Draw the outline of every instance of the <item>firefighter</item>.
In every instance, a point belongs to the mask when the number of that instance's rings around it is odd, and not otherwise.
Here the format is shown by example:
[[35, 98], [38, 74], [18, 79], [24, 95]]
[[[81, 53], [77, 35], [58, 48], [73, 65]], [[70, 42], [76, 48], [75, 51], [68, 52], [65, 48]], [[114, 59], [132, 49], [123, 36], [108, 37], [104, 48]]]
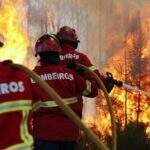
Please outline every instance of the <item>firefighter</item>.
[[[62, 50], [61, 54], [60, 55], [60, 59], [63, 65], [64, 64], [68, 63], [68, 61], [72, 60], [76, 62], [77, 63], [84, 65], [96, 73], [100, 78], [103, 82], [108, 92], [110, 92], [112, 89], [114, 85], [114, 82], [113, 77], [111, 73], [106, 73], [106, 75], [101, 74], [96, 67], [92, 64], [90, 60], [86, 55], [82, 53], [77, 51], [78, 45], [80, 41], [79, 42], [78, 37], [76, 33], [75, 29], [72, 28], [68, 26], [64, 26], [60, 28], [56, 35], [57, 35], [60, 41], [61, 46]], [[117, 84], [116, 81], [115, 83]], [[82, 70], [81, 71], [82, 73]]]
[[[36, 55], [39, 55], [40, 59], [40, 65], [35, 67], [34, 71], [41, 76], [42, 79], [44, 80], [59, 94], [66, 104], [68, 104], [77, 115], [81, 118], [82, 112], [82, 95], [91, 97], [95, 97], [98, 93], [97, 87], [92, 83], [86, 80], [73, 70], [69, 69], [63, 65], [59, 64], [60, 60], [59, 54], [61, 50], [58, 39], [54, 35], [45, 34], [36, 41], [35, 47]], [[75, 150], [78, 141], [80, 136], [80, 131], [78, 127], [65, 115], [55, 102], [55, 101], [48, 96], [43, 90], [38, 87], [34, 81], [32, 81], [33, 89], [38, 93], [36, 94], [37, 100], [33, 106], [33, 133], [35, 140], [35, 150]]]
[[30, 133], [30, 113], [32, 106], [33, 94], [32, 94], [30, 78], [24, 73], [21, 71], [10, 66], [11, 61], [3, 61], [5, 62], [0, 62], [0, 150], [8, 149], [11, 150], [32, 150], [33, 146], [33, 138]]
[[[72, 28], [68, 26], [64, 26], [60, 28], [56, 35], [59, 38], [62, 50], [62, 51], [60, 55], [60, 59], [62, 64], [68, 64], [68, 61], [69, 63], [71, 59], [74, 62], [84, 65], [96, 73], [100, 78], [104, 84], [108, 92], [109, 93], [110, 93], [114, 86], [114, 84], [119, 85], [117, 86], [122, 86], [122, 82], [118, 82], [117, 80], [114, 80], [112, 74], [108, 72], [105, 74], [100, 73], [97, 68], [93, 65], [88, 57], [84, 54], [78, 51], [77, 50], [79, 42], [78, 37], [76, 33], [75, 29]], [[96, 112], [95, 111], [96, 103], [96, 99], [86, 98], [84, 98], [83, 116], [83, 118], [87, 116], [92, 118], [95, 117]], [[89, 74], [90, 80], [94, 80], [96, 79], [92, 78], [91, 77]], [[82, 73], [84, 72], [80, 69], [79, 71]]]

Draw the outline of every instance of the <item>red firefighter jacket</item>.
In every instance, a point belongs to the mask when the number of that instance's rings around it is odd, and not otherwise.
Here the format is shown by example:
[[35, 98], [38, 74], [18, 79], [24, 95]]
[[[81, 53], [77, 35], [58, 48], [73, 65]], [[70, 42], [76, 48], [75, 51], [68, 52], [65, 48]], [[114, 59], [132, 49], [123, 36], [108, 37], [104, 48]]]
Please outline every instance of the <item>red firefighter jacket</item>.
[[[57, 141], [55, 140], [64, 141], [70, 141], [77, 140], [79, 137], [79, 128], [68, 118], [51, 98], [41, 89], [36, 85], [32, 79], [33, 88], [36, 93], [37, 100], [35, 102], [33, 106], [33, 124], [34, 128], [33, 130], [35, 138], [41, 139], [44, 140]], [[82, 96], [83, 92], [88, 94], [87, 92], [93, 93], [92, 95], [93, 97], [97, 95], [97, 87], [94, 85], [90, 86], [91, 88], [86, 88], [86, 81], [74, 71], [64, 67], [65, 66], [59, 65], [47, 65], [43, 66], [38, 66], [33, 70], [41, 76], [41, 78], [47, 82], [63, 99], [65, 103], [67, 103], [80, 117], [82, 113], [82, 99], [81, 94]]]
[[[77, 63], [84, 65], [90, 69], [90, 70], [95, 72], [100, 78], [103, 82], [105, 84], [106, 84], [105, 80], [105, 76], [99, 72], [97, 68], [94, 66], [86, 55], [82, 53], [77, 51], [72, 47], [68, 45], [66, 45], [64, 44], [62, 48], [63, 50], [60, 55], [60, 59], [62, 64], [66, 64], [68, 61], [66, 60], [70, 60], [70, 59], [75, 61]], [[95, 80], [93, 77], [88, 76], [89, 79], [92, 80], [94, 79]]]
[[6, 64], [2, 63], [0, 63], [0, 150], [5, 150], [3, 149], [11, 150], [15, 150], [28, 149], [28, 150], [32, 149], [33, 139], [29, 132], [29, 113], [31, 109], [32, 99], [31, 88], [31, 83], [29, 78], [22, 72], [13, 68], [13, 69]]

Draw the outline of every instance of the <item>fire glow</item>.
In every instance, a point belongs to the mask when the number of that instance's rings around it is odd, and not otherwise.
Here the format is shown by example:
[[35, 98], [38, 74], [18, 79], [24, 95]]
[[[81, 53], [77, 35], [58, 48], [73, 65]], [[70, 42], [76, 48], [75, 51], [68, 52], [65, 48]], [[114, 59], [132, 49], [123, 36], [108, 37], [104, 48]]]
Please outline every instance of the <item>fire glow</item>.
[[[0, 60], [10, 59], [17, 63], [23, 63], [27, 53], [27, 49], [29, 42], [26, 33], [22, 30], [21, 25], [21, 21], [26, 20], [26, 18], [19, 18], [17, 12], [15, 4], [17, 3], [17, 1], [7, 0], [3, 1], [2, 0], [0, 7], [0, 16], [1, 20], [0, 25], [0, 33], [4, 40], [4, 44], [3, 48], [0, 49]], [[19, 14], [22, 13], [20, 8], [20, 10]], [[20, 2], [21, 4], [22, 0]]]
[[[126, 34], [124, 47], [112, 57], [111, 61], [106, 68], [107, 68], [107, 71], [111, 72], [116, 79], [124, 81], [131, 85], [132, 79], [134, 84], [139, 86], [139, 88], [145, 91], [150, 91], [150, 84], [149, 65], [150, 67], [149, 60], [147, 64], [145, 59], [150, 60], [150, 47], [149, 30], [148, 26], [150, 26], [150, 20], [146, 19], [146, 20], [140, 19], [140, 14], [138, 13], [134, 16], [135, 17], [131, 16], [131, 20], [134, 18], [138, 22], [142, 24], [135, 24], [138, 30], [133, 31], [131, 30]], [[27, 20], [27, 18], [20, 18], [17, 13], [16, 5], [23, 2], [23, 0], [3, 0], [0, 3], [0, 16], [1, 20], [0, 25], [0, 35], [2, 35], [4, 39], [4, 47], [0, 49], [0, 60], [8, 59], [12, 59], [15, 63], [23, 63], [27, 54], [27, 50], [29, 43], [26, 32], [21, 28], [21, 24], [22, 20]], [[143, 95], [139, 95], [135, 93], [121, 89], [115, 88], [111, 93], [113, 104], [114, 110], [116, 117], [123, 127], [125, 126], [126, 122], [133, 121], [137, 120], [137, 111], [139, 111], [139, 117], [138, 121], [141, 121], [148, 124], [147, 132], [150, 136], [150, 115], [149, 102], [147, 97]], [[97, 115], [95, 119], [89, 120], [84, 121], [90, 123], [94, 128], [92, 129], [100, 132], [100, 137], [104, 137], [108, 134], [111, 135], [110, 118], [106, 102], [100, 94], [97, 103]], [[142, 51], [139, 53], [140, 57], [138, 57], [142, 62], [145, 61], [145, 65], [137, 74], [140, 72], [140, 77], [137, 77], [134, 79], [131, 73], [132, 72], [131, 68], [133, 67], [134, 60], [125, 60], [126, 54], [124, 53], [131, 53], [136, 52], [132, 50]], [[137, 106], [138, 98], [140, 101], [140, 108], [141, 109], [137, 110]], [[141, 33], [145, 37], [144, 41], [140, 41]], [[125, 110], [126, 108], [127, 117], [125, 117]], [[141, 68], [136, 68], [135, 72], [136, 71]], [[139, 42], [142, 46], [137, 45]], [[125, 99], [126, 101], [126, 107], [125, 109]], [[144, 10], [149, 11], [149, 8]], [[118, 36], [114, 35], [114, 38]], [[21, 8], [19, 13], [21, 13]], [[118, 11], [122, 12], [120, 9]], [[149, 14], [148, 12], [144, 14]], [[134, 48], [137, 47], [137, 49]]]
[[[150, 92], [150, 73], [149, 75], [150, 67], [150, 48], [149, 46], [150, 40], [147, 35], [150, 32], [146, 32], [146, 28], [144, 22], [141, 18], [141, 14], [139, 12], [135, 12], [131, 17], [131, 24], [133, 24], [131, 29], [129, 29], [127, 34], [126, 34], [124, 47], [115, 55], [112, 58], [110, 62], [106, 67], [105, 71], [108, 71], [112, 73], [116, 79], [123, 81], [130, 85], [137, 86], [139, 90], [144, 91]], [[112, 92], [110, 93], [117, 122], [121, 124], [122, 128], [126, 126], [130, 121], [142, 122], [148, 125], [146, 131], [150, 138], [150, 120], [149, 95], [142, 93], [137, 93], [133, 91], [129, 91], [124, 89], [114, 88]], [[105, 138], [106, 134], [111, 135], [111, 129], [110, 118], [105, 100], [104, 100], [101, 95], [98, 99], [97, 110], [97, 115], [91, 124], [92, 124], [98, 134], [101, 135], [101, 138]], [[89, 123], [91, 120], [86, 119], [85, 122]], [[148, 25], [150, 24], [149, 20]], [[133, 27], [134, 24], [134, 29]]]

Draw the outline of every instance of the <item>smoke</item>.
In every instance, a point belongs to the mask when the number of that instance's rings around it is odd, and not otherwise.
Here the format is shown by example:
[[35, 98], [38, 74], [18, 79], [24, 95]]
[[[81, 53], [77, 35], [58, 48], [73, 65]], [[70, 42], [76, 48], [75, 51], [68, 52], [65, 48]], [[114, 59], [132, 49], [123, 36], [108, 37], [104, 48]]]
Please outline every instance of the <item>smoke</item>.
[[[135, 1], [125, 0], [116, 1], [112, 0], [93, 0], [92, 2], [89, 0], [77, 0], [79, 1], [71, 0], [70, 1], [66, 0], [61, 1], [59, 0], [50, 0], [52, 1], [46, 0], [45, 1], [39, 0], [28, 0], [28, 18], [29, 34], [31, 38], [31, 47], [33, 48], [36, 39], [42, 34], [46, 32], [56, 32], [58, 28], [64, 25], [68, 25], [74, 27], [77, 31], [79, 38], [81, 42], [80, 44], [79, 51], [86, 53], [90, 57], [94, 64], [100, 68], [104, 67], [111, 57], [121, 49], [124, 45], [124, 39], [131, 27], [134, 27], [134, 25], [131, 25], [130, 18], [131, 20], [131, 14], [139, 11], [143, 17], [143, 19], [149, 19], [148, 15], [149, 11], [150, 2], [146, 0], [133, 0]], [[147, 9], [146, 15], [144, 14]]]
[[[129, 31], [134, 30], [136, 23], [134, 21], [132, 16], [136, 14], [136, 13], [140, 13], [141, 21], [149, 33], [150, 21], [150, 16], [149, 18], [150, 10], [149, 11], [150, 2], [147, 0], [132, 0], [134, 1], [126, 0], [121, 0], [117, 1], [111, 0], [93, 0], [92, 2], [89, 0], [61, 0], [63, 1], [57, 0], [28, 0], [24, 1], [14, 0], [10, 0], [15, 4], [18, 14], [18, 18], [20, 18], [20, 24], [22, 29], [29, 35], [30, 45], [28, 49], [28, 53], [26, 59], [23, 63], [33, 66], [30, 62], [31, 58], [36, 64], [36, 60], [34, 57], [34, 46], [36, 41], [38, 37], [45, 33], [53, 33], [57, 32], [58, 28], [64, 25], [69, 25], [76, 29], [81, 42], [79, 46], [79, 51], [83, 52], [89, 56], [93, 63], [101, 69], [105, 66], [110, 59], [124, 47], [125, 43], [125, 39]], [[0, 2], [0, 7], [8, 1], [2, 0]], [[146, 38], [149, 39], [148, 33]]]
[[[105, 7], [103, 10], [104, 11], [102, 15], [103, 17], [103, 21], [102, 23], [104, 27], [105, 25], [105, 34], [103, 30], [103, 34], [105, 35], [101, 35], [104, 37], [104, 47], [102, 47], [103, 50], [107, 52], [106, 61], [121, 49], [124, 47], [124, 40], [126, 37], [129, 31], [134, 30], [136, 26], [136, 20], [133, 20], [133, 15], [138, 15], [138, 13], [140, 13], [142, 18], [141, 21], [142, 22], [146, 19], [148, 19], [148, 16], [144, 16], [145, 12], [145, 10], [149, 10], [148, 9], [150, 5], [150, 2], [145, 0], [136, 0], [132, 1], [126, 0], [115, 1], [109, 0], [111, 1], [105, 1], [103, 2]], [[147, 14], [149, 12], [146, 12], [146, 13]]]
[[[88, 55], [94, 64], [99, 67], [100, 70], [113, 60], [112, 59], [116, 54], [120, 53], [126, 45], [126, 38], [129, 32], [133, 32], [137, 28], [137, 20], [143, 23], [148, 31], [148, 24], [150, 27], [150, 9], [150, 1], [146, 0], [111, 0], [69, 0], [71, 1], [65, 0], [50, 0], [27, 0], [28, 10], [28, 28], [31, 44], [29, 51], [28, 58], [28, 62], [34, 59], [34, 45], [37, 38], [42, 34], [46, 32], [51, 33], [55, 33], [59, 27], [66, 25], [71, 26], [77, 30], [78, 35], [81, 42], [79, 47], [79, 51], [83, 52]], [[148, 42], [149, 37], [146, 32], [145, 37]], [[139, 13], [140, 19], [133, 16], [138, 16]]]

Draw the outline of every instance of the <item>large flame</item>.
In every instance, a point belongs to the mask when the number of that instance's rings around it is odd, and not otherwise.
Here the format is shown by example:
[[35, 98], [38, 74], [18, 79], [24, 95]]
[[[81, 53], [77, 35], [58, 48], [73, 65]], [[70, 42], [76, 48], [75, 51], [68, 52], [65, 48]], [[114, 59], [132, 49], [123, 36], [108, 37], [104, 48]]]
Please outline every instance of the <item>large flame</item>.
[[[129, 84], [138, 86], [138, 88], [145, 91], [150, 92], [150, 73], [149, 75], [150, 67], [150, 45], [149, 32], [147, 32], [147, 28], [149, 27], [150, 23], [150, 19], [145, 21], [145, 20], [141, 18], [142, 14], [138, 11], [134, 11], [129, 18], [130, 24], [132, 24], [131, 28], [128, 29], [125, 39], [124, 45], [112, 58], [104, 70], [112, 73], [116, 79], [123, 81]], [[147, 133], [150, 137], [150, 117], [149, 98], [144, 95], [131, 91], [123, 90], [125, 89], [114, 88], [110, 95], [112, 100], [114, 110], [117, 120], [122, 126], [122, 128], [131, 121], [143, 122], [143, 123], [147, 124]], [[103, 139], [108, 133], [110, 136], [111, 132], [110, 115], [109, 116], [107, 105], [104, 99], [103, 99], [101, 95], [98, 99], [97, 110], [97, 117], [92, 120], [84, 120], [89, 124], [94, 126], [94, 131], [96, 127], [96, 131]]]
[[[21, 18], [17, 15], [20, 15], [21, 17], [22, 9], [19, 9], [19, 12], [17, 12], [16, 5], [17, 1], [10, 0], [6, 0], [1, 2], [0, 11], [0, 16], [1, 20], [0, 25], [0, 33], [4, 38], [4, 47], [0, 49], [0, 60], [10, 59], [17, 63], [23, 63], [27, 53], [27, 49], [29, 42], [26, 34], [22, 28], [20, 23], [27, 19], [25, 18]], [[21, 3], [22, 1], [23, 0], [19, 1]]]
[[[129, 18], [131, 21], [136, 20], [132, 27], [133, 31], [132, 30], [128, 30], [125, 37], [125, 44], [122, 48], [118, 50], [116, 55], [113, 56], [110, 62], [107, 66], [107, 71], [112, 72], [112, 73], [116, 79], [124, 81], [130, 84], [138, 85], [141, 90], [150, 91], [150, 77], [149, 73], [150, 69], [150, 48], [149, 29], [150, 25], [149, 12], [149, 7], [144, 8], [144, 13], [139, 15], [139, 12], [133, 13]], [[0, 25], [0, 38], [4, 40], [4, 47], [0, 49], [0, 60], [8, 59], [12, 59], [15, 63], [23, 63], [27, 54], [27, 50], [29, 43], [26, 32], [22, 27], [21, 23], [28, 18], [24, 16], [21, 8], [18, 13], [16, 6], [21, 6], [20, 3], [23, 3], [23, 0], [4, 0], [0, 2], [0, 16], [1, 20]], [[115, 114], [118, 121], [122, 124], [122, 128], [123, 126], [130, 121], [135, 121], [137, 118], [137, 111], [139, 111], [139, 117], [138, 121], [141, 121], [148, 124], [147, 132], [150, 136], [150, 110], [149, 105], [148, 98], [142, 95], [128, 91], [123, 90], [125, 89], [114, 88], [114, 89], [111, 93], [112, 100]], [[97, 116], [92, 120], [84, 120], [87, 122], [97, 130], [96, 130], [100, 135], [100, 137], [105, 138], [106, 134], [111, 134], [110, 117], [108, 112], [108, 108], [105, 100], [101, 94], [98, 98], [97, 111]], [[135, 54], [136, 51], [141, 51], [137, 57], [141, 62], [140, 66], [144, 63], [144, 68], [138, 68], [138, 64], [137, 66], [132, 65], [136, 63], [136, 59], [128, 59], [129, 55], [127, 54]], [[114, 39], [118, 39], [117, 33], [112, 36], [114, 32], [112, 31], [111, 35], [107, 41], [111, 43]], [[138, 99], [140, 102], [139, 110], [137, 110], [137, 105]], [[121, 14], [121, 9], [118, 9], [117, 12]], [[144, 33], [144, 42], [142, 38], [140, 38]], [[140, 16], [143, 18], [140, 20]], [[140, 24], [136, 24], [138, 21]], [[139, 74], [139, 78], [136, 76]], [[134, 74], [135, 78], [132, 78]], [[134, 71], [131, 69], [135, 69]]]

